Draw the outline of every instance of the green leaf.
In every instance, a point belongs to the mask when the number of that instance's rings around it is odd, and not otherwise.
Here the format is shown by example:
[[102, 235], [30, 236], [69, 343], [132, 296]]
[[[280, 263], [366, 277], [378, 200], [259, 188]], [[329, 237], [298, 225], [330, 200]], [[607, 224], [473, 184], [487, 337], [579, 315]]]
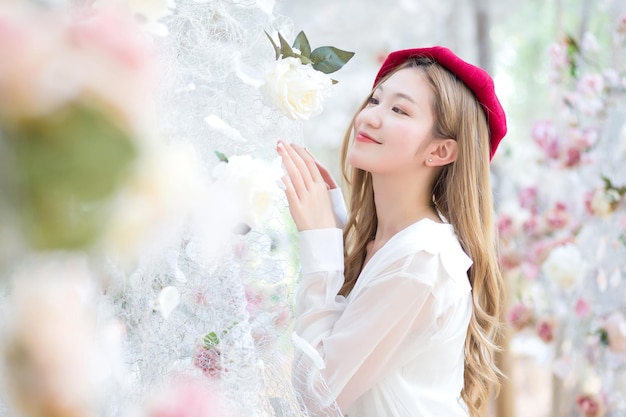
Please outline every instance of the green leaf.
[[229, 161], [225, 154], [222, 153], [218, 151], [214, 151], [215, 153], [215, 154], [221, 162], [225, 162], [228, 163]]
[[131, 131], [112, 116], [105, 107], [95, 103], [73, 102], [46, 116], [29, 120], [9, 134], [16, 139], [14, 143], [23, 208], [20, 215], [30, 242], [39, 249], [75, 249], [87, 247], [97, 240], [103, 230], [108, 214], [109, 199], [125, 180], [138, 153]]
[[599, 338], [602, 345], [607, 346], [609, 345], [609, 340], [608, 333], [604, 328], [600, 328], [597, 332], [599, 334]]
[[281, 32], [278, 32], [278, 36], [280, 41], [280, 46], [281, 44], [280, 50], [283, 57], [283, 58], [288, 57], [296, 57], [296, 54], [295, 54], [290, 46], [280, 33]]
[[275, 59], [278, 60], [280, 56], [280, 50], [273, 39], [267, 32], [268, 31], [264, 31], [264, 32], [270, 41], [274, 49], [275, 53]]
[[331, 46], [323, 46], [315, 49], [311, 54], [311, 59], [313, 62], [313, 68], [326, 74], [333, 73], [341, 68], [354, 56], [354, 52], [345, 51]]
[[[293, 44], [293, 48], [298, 49], [303, 57], [309, 58], [311, 54], [311, 48], [308, 40], [304, 32], [302, 30], [296, 37]], [[304, 64], [310, 63], [303, 60]]]
[[211, 349], [217, 347], [219, 343], [219, 339], [216, 333], [212, 331], [206, 335], [205, 336], [203, 340], [204, 344], [206, 348]]

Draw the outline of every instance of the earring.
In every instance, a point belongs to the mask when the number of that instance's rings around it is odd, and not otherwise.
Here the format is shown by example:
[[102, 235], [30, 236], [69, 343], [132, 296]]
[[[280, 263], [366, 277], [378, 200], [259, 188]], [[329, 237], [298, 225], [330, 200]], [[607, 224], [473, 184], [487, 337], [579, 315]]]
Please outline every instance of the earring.
[[428, 158], [428, 162], [432, 162], [433, 161], [432, 158]]

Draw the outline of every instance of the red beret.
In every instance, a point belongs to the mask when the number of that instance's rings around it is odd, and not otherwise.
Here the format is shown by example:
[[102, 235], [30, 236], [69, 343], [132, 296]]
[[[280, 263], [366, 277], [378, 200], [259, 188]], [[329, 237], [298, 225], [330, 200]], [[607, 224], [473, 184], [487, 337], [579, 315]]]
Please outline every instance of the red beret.
[[432, 59], [437, 62], [464, 82], [475, 95], [485, 111], [490, 129], [490, 158], [492, 158], [499, 144], [507, 130], [505, 113], [496, 95], [492, 78], [486, 71], [462, 60], [447, 48], [439, 46], [434, 47], [410, 49], [396, 51], [389, 54], [383, 63], [375, 79], [374, 86], [385, 76], [398, 66], [411, 58], [424, 57]]

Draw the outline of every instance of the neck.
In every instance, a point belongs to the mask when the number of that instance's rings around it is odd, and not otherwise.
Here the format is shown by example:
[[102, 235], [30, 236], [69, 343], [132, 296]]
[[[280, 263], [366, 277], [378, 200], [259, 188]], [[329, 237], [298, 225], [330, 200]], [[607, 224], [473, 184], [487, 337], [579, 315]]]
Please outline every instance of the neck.
[[399, 178], [396, 176], [392, 177], [381, 175], [373, 175], [374, 202], [376, 206], [378, 225], [375, 240], [379, 242], [384, 242], [408, 226], [422, 219], [427, 218], [437, 222], [442, 222], [432, 202], [432, 192], [430, 188], [430, 181], [420, 179], [407, 175]]

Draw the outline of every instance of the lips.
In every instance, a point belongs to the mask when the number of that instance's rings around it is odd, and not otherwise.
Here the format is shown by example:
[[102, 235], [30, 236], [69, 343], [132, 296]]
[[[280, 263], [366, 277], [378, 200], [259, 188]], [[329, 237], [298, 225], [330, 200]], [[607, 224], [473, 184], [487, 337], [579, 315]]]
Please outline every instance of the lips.
[[358, 132], [355, 138], [355, 140], [360, 142], [369, 143], [381, 144], [382, 143], [372, 138], [372, 137], [361, 131], [359, 132]]

